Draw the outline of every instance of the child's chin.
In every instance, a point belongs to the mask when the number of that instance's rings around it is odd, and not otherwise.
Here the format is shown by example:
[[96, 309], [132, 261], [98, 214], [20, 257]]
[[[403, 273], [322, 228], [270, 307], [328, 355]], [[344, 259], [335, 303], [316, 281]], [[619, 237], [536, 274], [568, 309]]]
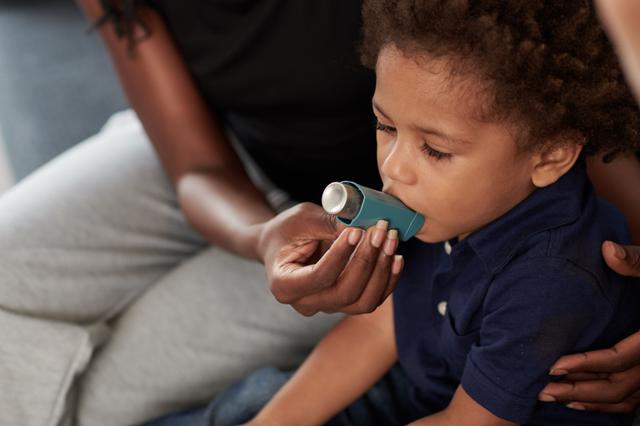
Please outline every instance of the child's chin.
[[454, 236], [449, 235], [449, 233], [442, 232], [438, 232], [437, 230], [424, 226], [415, 236], [415, 238], [423, 242], [428, 243], [439, 243], [450, 240]]

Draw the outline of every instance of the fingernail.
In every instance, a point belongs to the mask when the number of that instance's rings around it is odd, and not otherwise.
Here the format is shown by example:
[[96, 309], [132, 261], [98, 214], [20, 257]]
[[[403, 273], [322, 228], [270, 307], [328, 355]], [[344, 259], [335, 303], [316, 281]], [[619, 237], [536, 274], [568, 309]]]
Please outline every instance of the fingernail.
[[395, 275], [399, 274], [402, 267], [403, 262], [403, 258], [402, 255], [396, 255], [395, 254], [394, 259], [392, 266], [392, 273]]
[[388, 227], [388, 221], [384, 220], [385, 219], [381, 219], [377, 221], [376, 226], [377, 229], [386, 231]]
[[371, 245], [377, 248], [381, 247], [383, 241], [388, 227], [388, 222], [384, 220], [379, 220], [376, 224], [376, 228], [373, 232], [373, 235], [371, 239]]
[[585, 406], [581, 404], [572, 402], [573, 403], [566, 404], [567, 407], [572, 409], [582, 411], [586, 410]]
[[551, 369], [549, 373], [549, 375], [555, 376], [559, 376], [568, 374], [569, 373], [567, 370], [563, 369]]
[[398, 237], [398, 231], [394, 229], [393, 229], [388, 232], [386, 242], [385, 242], [383, 250], [386, 255], [391, 256], [393, 255], [397, 247]]
[[626, 257], [626, 252], [623, 247], [618, 244], [612, 242], [613, 245], [615, 250], [614, 253], [617, 258], [621, 260], [624, 260]]
[[556, 400], [556, 398], [548, 394], [541, 393], [538, 398], [540, 401], [547, 402], [555, 402]]
[[357, 245], [361, 239], [364, 231], [358, 228], [353, 229], [349, 231], [348, 239], [348, 243], [353, 246]]

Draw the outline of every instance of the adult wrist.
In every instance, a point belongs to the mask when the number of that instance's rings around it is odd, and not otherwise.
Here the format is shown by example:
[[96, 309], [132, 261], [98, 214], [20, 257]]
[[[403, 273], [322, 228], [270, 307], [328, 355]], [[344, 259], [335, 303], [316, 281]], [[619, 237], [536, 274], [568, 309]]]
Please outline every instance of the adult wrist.
[[242, 245], [244, 248], [242, 252], [246, 253], [246, 257], [260, 262], [264, 264], [264, 254], [265, 250], [264, 245], [262, 242], [265, 228], [265, 222], [261, 223], [253, 224], [247, 227], [242, 238]]

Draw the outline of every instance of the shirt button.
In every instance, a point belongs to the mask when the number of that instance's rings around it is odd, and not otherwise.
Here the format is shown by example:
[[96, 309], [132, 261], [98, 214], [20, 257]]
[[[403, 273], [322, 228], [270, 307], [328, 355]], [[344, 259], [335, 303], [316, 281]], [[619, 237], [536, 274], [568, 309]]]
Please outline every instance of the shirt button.
[[452, 251], [452, 247], [449, 241], [445, 241], [444, 244], [444, 249], [446, 254], [449, 255], [450, 255]]
[[437, 308], [438, 311], [441, 316], [445, 316], [447, 309], [447, 301], [442, 301], [438, 303]]

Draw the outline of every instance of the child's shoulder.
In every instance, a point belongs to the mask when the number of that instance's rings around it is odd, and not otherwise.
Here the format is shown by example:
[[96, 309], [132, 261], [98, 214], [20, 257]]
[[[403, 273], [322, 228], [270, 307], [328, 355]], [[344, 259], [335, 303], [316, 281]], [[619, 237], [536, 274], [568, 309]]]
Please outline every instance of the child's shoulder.
[[[621, 212], [608, 202], [598, 197], [590, 184], [579, 203], [570, 220], [549, 227], [542, 232], [530, 236], [523, 241], [523, 250], [527, 256], [545, 256], [570, 258], [579, 261], [595, 257], [600, 258], [600, 246], [604, 240], [613, 240], [624, 244], [629, 242], [630, 236], [625, 220]], [[563, 208], [562, 204], [556, 207]]]
[[523, 295], [549, 302], [554, 300], [565, 299], [590, 305], [597, 309], [615, 309], [628, 280], [612, 272], [607, 266], [602, 256], [601, 247], [604, 241], [609, 240], [624, 243], [629, 241], [629, 234], [623, 217], [620, 212], [607, 202], [597, 197], [582, 166], [578, 166], [552, 186], [539, 190], [498, 221], [470, 241], [476, 252], [486, 259], [493, 287], [504, 294]]
[[[637, 300], [639, 286], [626, 277], [619, 276], [607, 266], [602, 256], [601, 247], [603, 241], [608, 240], [626, 242], [629, 237], [623, 217], [615, 208], [591, 194], [587, 194], [578, 215], [572, 220], [526, 237], [508, 262], [492, 276], [484, 301], [487, 313], [497, 307], [513, 305], [515, 311], [531, 306], [540, 311], [541, 318], [562, 318], [561, 324], [590, 324], [592, 344], [596, 336], [612, 324], [618, 324], [616, 318], [626, 318], [636, 323], [639, 317], [624, 300], [630, 298]], [[609, 330], [609, 334], [623, 337], [629, 331], [626, 323]]]
[[591, 281], [599, 285], [606, 294], [606, 288], [612, 285], [617, 285], [625, 279], [612, 273], [603, 259], [601, 248], [603, 242], [609, 240], [624, 243], [629, 242], [630, 236], [623, 216], [617, 209], [607, 202], [599, 198], [590, 190], [585, 197], [582, 207], [574, 220], [545, 230], [526, 238], [505, 269], [528, 267], [534, 271], [539, 270], [538, 274], [551, 273], [557, 278], [551, 280], [550, 285], [563, 278], [567, 282], [576, 281], [567, 278], [582, 276], [578, 281]]

